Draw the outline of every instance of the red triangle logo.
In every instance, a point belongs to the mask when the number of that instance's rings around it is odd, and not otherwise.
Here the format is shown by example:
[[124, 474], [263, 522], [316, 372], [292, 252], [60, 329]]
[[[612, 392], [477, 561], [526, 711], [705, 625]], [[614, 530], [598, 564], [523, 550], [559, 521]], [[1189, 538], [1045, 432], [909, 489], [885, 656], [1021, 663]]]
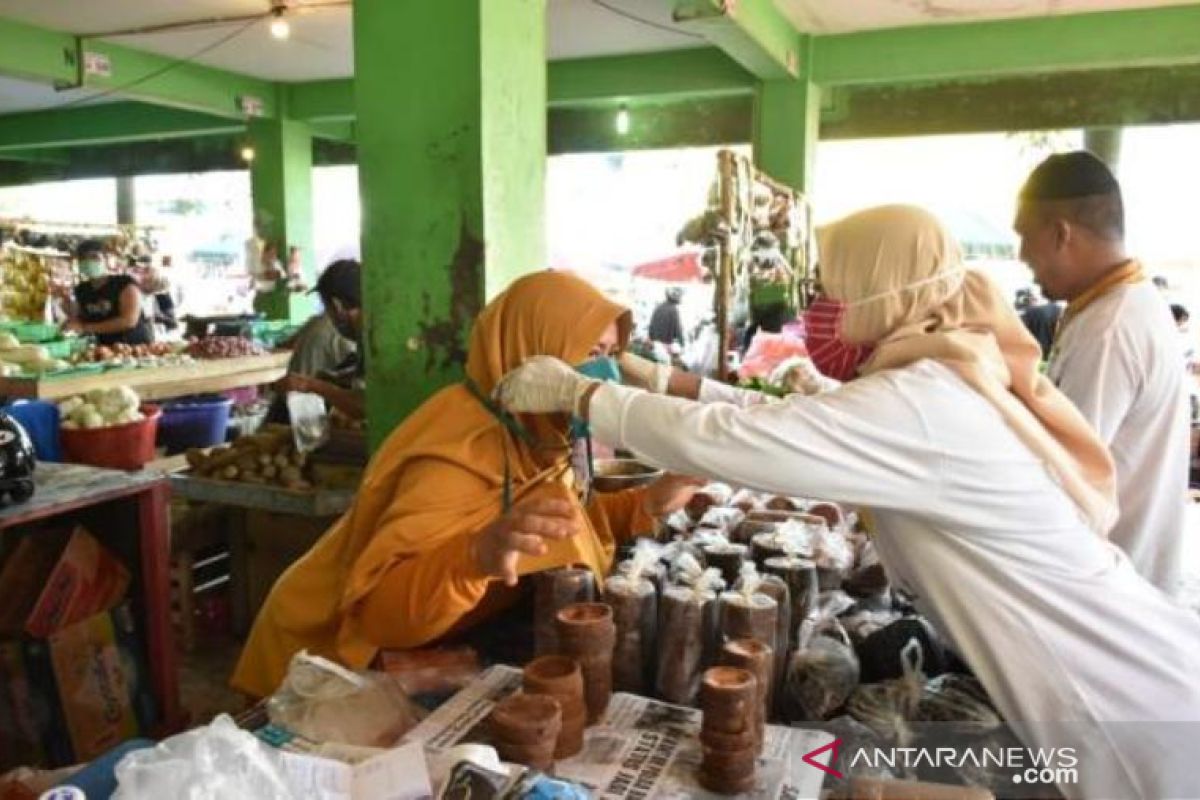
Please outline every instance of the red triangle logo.
[[[841, 739], [836, 739], [831, 742], [821, 747], [806, 754], [802, 758], [803, 762], [839, 779], [844, 777], [842, 773], [832, 767], [836, 763], [842, 741]], [[831, 750], [831, 755], [829, 759], [829, 766], [814, 760], [814, 757], [826, 752]]]

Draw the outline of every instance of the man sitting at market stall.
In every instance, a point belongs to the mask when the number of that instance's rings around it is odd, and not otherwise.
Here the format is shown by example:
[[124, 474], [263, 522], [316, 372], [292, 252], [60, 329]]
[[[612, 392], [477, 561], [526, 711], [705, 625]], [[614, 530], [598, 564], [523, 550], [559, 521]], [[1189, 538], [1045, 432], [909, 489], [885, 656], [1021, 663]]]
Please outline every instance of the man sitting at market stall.
[[958, 245], [936, 219], [919, 209], [891, 205], [858, 213], [820, 232], [821, 276], [829, 297], [846, 304], [840, 330], [848, 341], [875, 346], [856, 379], [834, 390], [773, 403], [760, 396], [649, 365], [643, 373], [645, 384], [703, 400], [698, 403], [593, 381], [552, 358], [533, 359], [501, 382], [499, 400], [512, 413], [573, 414], [589, 422], [596, 436], [667, 469], [779, 494], [837, 501], [868, 510], [876, 550], [893, 582], [907, 591], [970, 666], [1010, 725], [1029, 747], [1075, 747], [1079, 762], [1078, 784], [1060, 787], [1069, 797], [1190, 797], [1196, 788], [1195, 740], [1161, 723], [1200, 720], [1200, 619], [1142, 579], [1123, 552], [1105, 539], [1117, 516], [1114, 464], [1103, 443], [1072, 403], [1038, 372], [1039, 349], [997, 286], [983, 273], [963, 268]]
[[[358, 345], [362, 336], [361, 265], [357, 260], [345, 259], [331, 263], [319, 278], [315, 290], [323, 303], [325, 324], [309, 322], [296, 338], [296, 348], [289, 363], [289, 374], [277, 384], [280, 391], [310, 392], [319, 395], [330, 405], [352, 420], [365, 419], [365, 364], [362, 348]], [[345, 357], [331, 364], [329, 354], [345, 350]]]
[[1047, 368], [1047, 376], [1077, 406], [1113, 453], [1121, 516], [1111, 534], [1112, 541], [1128, 553], [1137, 571], [1168, 594], [1178, 589], [1183, 550], [1190, 441], [1189, 404], [1177, 331], [1171, 319], [1167, 301], [1147, 278], [1140, 264], [1126, 254], [1124, 243], [1124, 211], [1120, 186], [1106, 165], [1091, 153], [1080, 151], [1050, 156], [1032, 172], [1022, 189], [1014, 228], [1021, 239], [1020, 257], [1028, 263], [1048, 299], [1068, 302], [1058, 325]]
[[152, 328], [143, 310], [143, 295], [134, 278], [128, 275], [110, 274], [103, 246], [98, 240], [87, 240], [79, 245], [76, 252], [77, 265], [82, 280], [74, 288], [74, 300], [65, 329], [96, 337], [97, 343], [104, 346], [150, 344], [153, 340]]
[[238, 690], [260, 697], [275, 691], [293, 654], [304, 648], [358, 669], [367, 666], [380, 648], [412, 648], [457, 637], [512, 608], [527, 587], [520, 577], [559, 566], [584, 565], [601, 578], [611, 567], [617, 542], [653, 529], [654, 517], [682, 508], [696, 488], [693, 481], [669, 476], [648, 488], [595, 496], [585, 505], [571, 458], [580, 448], [566, 416], [511, 417], [488, 401], [500, 376], [534, 355], [552, 355], [594, 374], [616, 376], [611, 357], [628, 341], [631, 315], [581, 279], [564, 273], [543, 271], [517, 280], [482, 311], [471, 332], [465, 382], [448, 387], [429, 399], [391, 434], [372, 460], [351, 509], [275, 585], [257, 619], [231, 682]]

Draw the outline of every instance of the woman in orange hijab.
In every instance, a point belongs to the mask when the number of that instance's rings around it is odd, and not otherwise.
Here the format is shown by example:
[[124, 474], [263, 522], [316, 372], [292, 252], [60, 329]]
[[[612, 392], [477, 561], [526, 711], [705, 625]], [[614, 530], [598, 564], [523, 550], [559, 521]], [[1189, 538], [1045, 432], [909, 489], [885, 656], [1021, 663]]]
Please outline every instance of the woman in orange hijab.
[[502, 376], [534, 355], [552, 355], [569, 364], [615, 355], [628, 341], [631, 314], [583, 281], [565, 273], [543, 272], [518, 279], [480, 313], [471, 335], [465, 381], [436, 393], [393, 432], [370, 463], [352, 507], [307, 553], [281, 576], [259, 614], [230, 683], [255, 698], [271, 694], [283, 680], [290, 658], [302, 648], [358, 669], [368, 666], [380, 648], [414, 648], [458, 634], [512, 606], [520, 595], [519, 576], [560, 566], [583, 565], [602, 578], [610, 569], [618, 542], [653, 528], [653, 518], [681, 507], [691, 494], [691, 482], [669, 477], [646, 489], [597, 496], [585, 506], [570, 465], [571, 443], [566, 416], [501, 418], [485, 402]]

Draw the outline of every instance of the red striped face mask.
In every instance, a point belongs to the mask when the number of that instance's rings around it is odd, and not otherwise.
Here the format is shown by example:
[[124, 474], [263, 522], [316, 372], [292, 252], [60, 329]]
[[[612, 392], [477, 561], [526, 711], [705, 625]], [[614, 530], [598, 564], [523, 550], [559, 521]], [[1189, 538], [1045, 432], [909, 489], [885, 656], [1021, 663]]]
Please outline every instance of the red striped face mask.
[[870, 346], [848, 343], [842, 339], [840, 331], [841, 320], [845, 310], [845, 304], [820, 294], [805, 311], [803, 316], [806, 332], [806, 345], [810, 356], [818, 370], [824, 375], [844, 382], [856, 378], [858, 366], [868, 359], [874, 349]]

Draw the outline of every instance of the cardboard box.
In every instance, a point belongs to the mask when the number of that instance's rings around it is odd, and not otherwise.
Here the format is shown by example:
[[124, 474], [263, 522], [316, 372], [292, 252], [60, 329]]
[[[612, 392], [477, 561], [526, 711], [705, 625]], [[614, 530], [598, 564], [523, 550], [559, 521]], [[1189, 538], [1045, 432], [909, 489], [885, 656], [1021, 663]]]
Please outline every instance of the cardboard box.
[[18, 636], [24, 631], [25, 625], [66, 540], [65, 534], [50, 532], [45, 534], [34, 534], [23, 537], [0, 570], [0, 588], [3, 592], [5, 600], [0, 606], [0, 634], [7, 636]]
[[25, 630], [30, 636], [44, 638], [66, 627], [112, 608], [123, 599], [130, 583], [130, 571], [82, 527], [77, 527], [71, 534], [25, 623]]
[[75, 761], [88, 761], [104, 753], [119, 743], [149, 730], [156, 717], [148, 673], [130, 609], [127, 603], [107, 613], [98, 614], [55, 633], [46, 642], [57, 688], [58, 703], [70, 740]]
[[137, 635], [131, 610], [127, 604], [67, 627], [48, 638], [0, 642], [0, 701], [5, 702], [13, 725], [13, 746], [4, 766], [30, 765], [58, 766], [88, 761], [104, 753], [121, 742], [150, 730], [157, 718], [143, 647]]

